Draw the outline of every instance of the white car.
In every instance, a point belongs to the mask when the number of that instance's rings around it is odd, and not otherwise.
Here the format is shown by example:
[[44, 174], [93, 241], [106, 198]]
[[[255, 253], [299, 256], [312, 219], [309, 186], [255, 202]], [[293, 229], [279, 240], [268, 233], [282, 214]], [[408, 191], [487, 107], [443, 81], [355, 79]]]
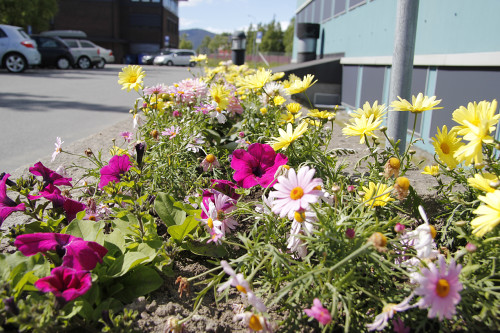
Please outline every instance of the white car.
[[29, 37], [23, 30], [21, 27], [6, 25], [0, 25], [0, 66], [7, 68], [8, 72], [18, 73], [22, 72], [29, 66], [39, 65], [41, 62], [41, 55], [38, 50], [36, 42]]
[[97, 46], [99, 50], [99, 54], [101, 58], [101, 61], [95, 66], [98, 68], [104, 68], [106, 64], [115, 62], [115, 58], [113, 54], [112, 50], [104, 48], [98, 45], [95, 46]]
[[190, 66], [192, 67], [196, 65], [196, 62], [191, 61], [191, 57], [196, 56], [196, 52], [192, 50], [182, 49], [171, 49], [168, 54], [163, 54], [157, 55], [154, 59], [153, 64], [156, 65], [179, 66]]

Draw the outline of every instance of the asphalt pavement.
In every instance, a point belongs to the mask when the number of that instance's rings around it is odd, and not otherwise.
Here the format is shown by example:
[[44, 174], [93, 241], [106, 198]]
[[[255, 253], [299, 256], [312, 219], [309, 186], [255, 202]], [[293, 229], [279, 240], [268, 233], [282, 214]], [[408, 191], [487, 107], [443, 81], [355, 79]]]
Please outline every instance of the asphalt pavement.
[[[118, 74], [125, 65], [117, 64], [109, 64], [103, 69], [80, 70], [76, 69], [63, 70], [51, 69], [30, 69], [20, 74], [12, 74], [1, 68], [0, 74], [0, 172], [13, 173], [16, 169], [33, 164], [42, 159], [46, 160], [54, 150], [56, 137], [61, 137], [64, 142], [63, 147], [99, 133], [131, 119], [129, 112], [139, 95], [136, 91], [126, 92], [118, 83]], [[149, 86], [161, 83], [168, 85], [193, 76], [186, 67], [171, 67], [143, 66], [146, 72], [145, 85]]]

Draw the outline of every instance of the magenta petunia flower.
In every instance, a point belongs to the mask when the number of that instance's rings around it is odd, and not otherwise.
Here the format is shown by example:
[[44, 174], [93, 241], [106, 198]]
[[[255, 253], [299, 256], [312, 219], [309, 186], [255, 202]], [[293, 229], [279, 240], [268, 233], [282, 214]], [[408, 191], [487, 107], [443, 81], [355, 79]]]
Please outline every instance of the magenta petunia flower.
[[102, 260], [109, 250], [95, 242], [90, 241], [86, 241], [80, 238], [65, 234], [51, 233], [34, 233], [32, 234], [25, 234], [17, 236], [14, 244], [23, 255], [28, 256], [32, 256], [39, 252], [44, 253], [50, 251], [56, 252], [62, 259], [62, 266], [73, 268], [79, 270], [92, 270], [98, 263], [102, 263]]
[[53, 208], [56, 208], [63, 207], [65, 199], [66, 199], [58, 188], [52, 184], [50, 184], [44, 188], [42, 192], [41, 190], [38, 195], [27, 195], [28, 200], [36, 200], [42, 198], [44, 198], [52, 202], [53, 206]]
[[131, 164], [130, 159], [128, 155], [114, 155], [110, 160], [108, 165], [103, 167], [100, 171], [101, 177], [99, 185], [101, 189], [109, 183], [112, 182], [119, 182], [123, 174], [131, 168]]
[[41, 278], [34, 283], [34, 286], [42, 292], [52, 292], [61, 305], [73, 300], [86, 293], [91, 287], [92, 283], [91, 274], [86, 271], [79, 271], [72, 268], [62, 266], [54, 268], [49, 276]]
[[313, 306], [309, 309], [304, 309], [304, 312], [309, 316], [314, 318], [319, 321], [322, 325], [326, 325], [330, 323], [332, 320], [330, 313], [327, 309], [322, 306], [321, 301], [317, 298], [316, 297], [313, 301]]
[[0, 182], [0, 227], [3, 222], [9, 215], [15, 211], [25, 211], [25, 204], [23, 203], [17, 204], [11, 199], [7, 196], [7, 190], [6, 183], [10, 174], [5, 174]]
[[423, 297], [415, 304], [422, 308], [429, 308], [428, 317], [431, 318], [438, 316], [440, 321], [444, 318], [451, 319], [456, 311], [455, 306], [459, 303], [461, 298], [459, 292], [463, 289], [462, 285], [459, 281], [459, 276], [462, 266], [455, 263], [453, 258], [447, 267], [445, 257], [440, 254], [438, 260], [439, 264], [439, 268], [433, 263], [429, 263], [427, 268], [422, 268], [420, 274], [414, 274], [413, 277], [419, 285], [415, 290], [415, 294]]
[[237, 200], [240, 198], [240, 195], [236, 193], [236, 189], [240, 188], [235, 184], [229, 181], [220, 179], [211, 179], [212, 188], [215, 190], [220, 192], [228, 196], [232, 199]]
[[259, 185], [266, 187], [270, 186], [274, 181], [274, 175], [279, 167], [286, 164], [288, 160], [286, 156], [280, 153], [276, 153], [274, 149], [270, 145], [258, 143], [253, 143], [248, 148], [248, 152], [242, 149], [238, 149], [233, 152], [233, 156], [231, 162], [231, 166], [235, 171], [233, 177], [239, 186], [246, 188], [250, 188]]
[[72, 186], [71, 182], [72, 178], [65, 178], [61, 175], [50, 169], [44, 166], [41, 162], [37, 162], [34, 166], [29, 168], [29, 172], [35, 175], [42, 177], [45, 184], [52, 184], [57, 186], [60, 185]]
[[76, 214], [79, 212], [86, 210], [86, 206], [84, 203], [67, 198], [65, 198], [63, 206], [63, 209], [65, 213], [67, 221], [70, 222], [74, 219], [76, 218]]

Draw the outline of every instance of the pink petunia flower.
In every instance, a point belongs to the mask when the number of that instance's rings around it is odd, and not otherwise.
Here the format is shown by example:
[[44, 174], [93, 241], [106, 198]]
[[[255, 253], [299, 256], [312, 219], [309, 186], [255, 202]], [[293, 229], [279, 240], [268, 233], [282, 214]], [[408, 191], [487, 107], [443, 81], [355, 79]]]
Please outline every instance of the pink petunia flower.
[[246, 188], [251, 188], [257, 185], [260, 185], [265, 188], [271, 185], [275, 181], [274, 176], [279, 167], [286, 164], [288, 160], [286, 156], [280, 153], [276, 153], [270, 145], [258, 143], [253, 143], [248, 148], [248, 152], [243, 149], [238, 149], [233, 152], [233, 157], [231, 161], [231, 166], [235, 171], [233, 177], [239, 186]]
[[71, 182], [72, 178], [66, 178], [54, 171], [44, 166], [41, 162], [37, 162], [34, 166], [29, 168], [29, 172], [37, 176], [43, 177], [44, 185], [52, 184], [58, 186], [63, 185], [68, 186], [72, 186]]
[[51, 275], [37, 280], [33, 285], [42, 292], [52, 292], [60, 304], [63, 305], [70, 301], [71, 301], [86, 293], [91, 288], [92, 280], [90, 272], [76, 270], [72, 268], [60, 266], [53, 269], [52, 268]]
[[307, 210], [310, 204], [317, 202], [319, 197], [322, 195], [321, 187], [323, 184], [322, 180], [318, 178], [313, 178], [316, 169], [311, 169], [307, 166], [304, 166], [296, 173], [294, 169], [289, 169], [288, 177], [280, 176], [278, 178], [278, 182], [274, 186], [275, 191], [270, 192], [269, 196], [274, 198], [273, 203], [272, 211], [281, 217], [288, 216], [289, 219], [293, 219], [295, 212], [302, 209]]
[[326, 325], [330, 323], [332, 320], [330, 313], [327, 309], [322, 306], [321, 301], [317, 298], [316, 297], [313, 301], [313, 306], [309, 309], [304, 309], [304, 312], [309, 316], [314, 318], [319, 321], [322, 325]]
[[101, 177], [99, 185], [101, 189], [109, 183], [112, 182], [119, 182], [123, 174], [131, 168], [131, 164], [130, 159], [128, 155], [114, 155], [110, 160], [108, 165], [103, 167], [100, 171]]
[[461, 298], [459, 292], [463, 289], [462, 285], [459, 281], [459, 276], [462, 266], [455, 263], [453, 258], [447, 267], [445, 257], [439, 254], [438, 260], [439, 264], [439, 268], [433, 263], [429, 263], [427, 268], [423, 268], [420, 274], [415, 274], [413, 277], [419, 285], [415, 290], [415, 294], [423, 297], [415, 304], [422, 308], [429, 308], [428, 317], [431, 318], [438, 317], [440, 321], [444, 318], [451, 319], [456, 311], [455, 306], [459, 303]]
[[62, 141], [60, 137], [57, 137], [56, 140], [55, 145], [55, 149], [52, 155], [51, 163], [52, 162], [53, 162], [58, 154], [62, 152], [62, 143], [63, 145], [64, 141]]
[[0, 182], [0, 226], [7, 217], [11, 214], [16, 211], [25, 211], [25, 204], [23, 203], [17, 204], [11, 199], [7, 196], [7, 188], [6, 183], [10, 174], [5, 174], [2, 178]]
[[240, 273], [236, 274], [229, 264], [223, 259], [220, 263], [225, 272], [230, 276], [229, 280], [223, 284], [218, 288], [218, 293], [226, 289], [230, 286], [236, 287], [236, 288], [242, 295], [246, 297], [250, 304], [255, 307], [258, 311], [263, 312], [267, 312], [267, 308], [264, 304], [253, 292], [248, 282], [244, 279], [243, 274]]
[[33, 233], [31, 234], [25, 234], [17, 236], [14, 244], [23, 255], [28, 256], [32, 256], [39, 252], [44, 253], [50, 251], [56, 252], [63, 260], [62, 265], [79, 270], [92, 270], [98, 263], [102, 263], [102, 260], [109, 250], [95, 242], [90, 241], [86, 241], [80, 238], [65, 234], [51, 233]]

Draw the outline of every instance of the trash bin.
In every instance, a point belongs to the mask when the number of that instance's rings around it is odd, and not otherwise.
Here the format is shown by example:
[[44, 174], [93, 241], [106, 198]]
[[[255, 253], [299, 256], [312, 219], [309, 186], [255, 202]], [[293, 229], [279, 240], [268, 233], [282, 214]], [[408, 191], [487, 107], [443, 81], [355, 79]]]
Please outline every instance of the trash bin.
[[231, 46], [232, 54], [232, 60], [233, 64], [238, 65], [243, 65], [245, 62], [246, 39], [246, 34], [242, 31], [238, 31], [233, 34], [232, 39], [232, 48]]
[[319, 38], [320, 26], [319, 24], [311, 23], [297, 23], [297, 36], [299, 40], [297, 46], [297, 62], [299, 63], [314, 60], [316, 59], [316, 49], [317, 39]]

